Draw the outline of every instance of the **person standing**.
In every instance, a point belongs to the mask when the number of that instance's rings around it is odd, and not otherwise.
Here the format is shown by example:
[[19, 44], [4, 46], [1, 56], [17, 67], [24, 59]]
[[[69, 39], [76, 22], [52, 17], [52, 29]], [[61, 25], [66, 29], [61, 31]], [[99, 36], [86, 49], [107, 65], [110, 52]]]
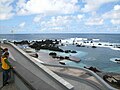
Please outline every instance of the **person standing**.
[[9, 53], [7, 52], [5, 52], [1, 59], [2, 66], [3, 74], [3, 86], [7, 85], [5, 84], [10, 84], [8, 83], [10, 70], [12, 67], [12, 66], [9, 61], [8, 59], [9, 55]]

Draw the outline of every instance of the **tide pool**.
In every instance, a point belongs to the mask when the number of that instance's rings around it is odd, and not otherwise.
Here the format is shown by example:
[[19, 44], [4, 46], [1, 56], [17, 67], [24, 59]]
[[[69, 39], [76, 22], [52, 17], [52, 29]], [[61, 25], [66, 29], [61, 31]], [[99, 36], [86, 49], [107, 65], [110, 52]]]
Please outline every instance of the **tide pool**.
[[[66, 46], [62, 46], [61, 48], [64, 50], [74, 50], [78, 52], [76, 53], [70, 53], [56, 52], [57, 54], [57, 55], [64, 56], [74, 56], [78, 58], [80, 58], [81, 61], [78, 63], [72, 61], [68, 61], [64, 62], [67, 63], [65, 64], [69, 66], [80, 67], [88, 66], [88, 67], [92, 66], [97, 68], [103, 71], [111, 72], [115, 72], [120, 73], [120, 64], [114, 62], [109, 59], [114, 58], [120, 58], [120, 51], [109, 49], [111, 48], [106, 48], [102, 47], [104, 48], [100, 47], [94, 48], [88, 47], [90, 48], [86, 47], [77, 47], [73, 45], [70, 45]], [[39, 50], [42, 52], [48, 53], [53, 52], [55, 52], [55, 51], [43, 50]]]
[[115, 72], [120, 73], [120, 64], [114, 62], [109, 59], [114, 58], [120, 58], [120, 51], [116, 50], [113, 50], [109, 48], [101, 47], [94, 48], [88, 47], [78, 47], [71, 45], [67, 46], [60, 47], [63, 49], [75, 50], [79, 53], [75, 54], [74, 55], [74, 56], [80, 58], [81, 60], [82, 61], [78, 63], [72, 62], [67, 61], [66, 64], [69, 65], [76, 67], [81, 67], [88, 66], [88, 67], [92, 66], [97, 68], [103, 71], [111, 72]]
[[53, 52], [57, 53], [58, 56], [75, 56], [79, 58], [84, 56], [87, 55], [87, 52], [79, 51], [76, 52], [78, 53], [69, 53], [59, 52], [55, 51], [45, 50], [44, 51], [43, 49], [39, 51], [42, 52], [48, 53]]

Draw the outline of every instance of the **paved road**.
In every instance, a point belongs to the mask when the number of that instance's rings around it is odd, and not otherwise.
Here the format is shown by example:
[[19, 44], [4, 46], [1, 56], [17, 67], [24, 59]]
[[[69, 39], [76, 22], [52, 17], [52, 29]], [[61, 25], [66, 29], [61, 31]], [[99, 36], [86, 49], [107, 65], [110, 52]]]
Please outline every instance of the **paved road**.
[[[24, 69], [29, 70], [28, 73], [31, 72], [33, 73], [31, 74], [37, 78], [37, 79], [34, 79], [36, 80], [38, 81], [34, 81], [34, 80], [33, 78], [33, 85], [36, 85], [37, 89], [40, 90], [49, 90], [47, 89], [52, 90], [64, 90], [62, 86], [60, 84], [56, 83], [56, 81], [45, 73], [46, 72], [41, 71], [43, 70], [41, 69], [37, 66], [35, 65], [31, 62], [30, 62], [28, 58], [27, 58], [19, 52], [14, 48], [12, 46], [5, 44], [3, 46], [8, 48], [11, 53], [16, 61], [17, 61], [17, 64], [18, 62], [21, 66], [16, 66], [16, 68], [19, 67], [18, 68], [22, 67], [20, 68], [24, 68], [22, 72], [24, 72]], [[80, 81], [67, 77], [62, 76], [62, 78], [63, 78], [70, 83], [75, 86], [74, 90], [99, 90], [101, 89], [96, 86], [93, 86], [92, 84], [85, 81]], [[42, 87], [39, 87], [39, 84], [42, 84], [43, 87], [46, 87], [42, 89], [41, 89]], [[28, 76], [26, 78], [30, 77], [30, 75], [26, 75]], [[23, 73], [26, 74], [27, 74], [27, 72]], [[43, 84], [41, 83], [45, 83]]]

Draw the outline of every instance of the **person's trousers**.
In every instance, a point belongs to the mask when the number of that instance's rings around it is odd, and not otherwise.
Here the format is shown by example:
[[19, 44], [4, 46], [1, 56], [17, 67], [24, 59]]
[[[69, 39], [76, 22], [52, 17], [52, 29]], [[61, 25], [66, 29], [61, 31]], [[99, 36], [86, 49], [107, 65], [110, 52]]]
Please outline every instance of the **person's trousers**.
[[9, 76], [10, 70], [11, 69], [7, 70], [3, 70], [3, 86], [8, 82], [10, 75]]

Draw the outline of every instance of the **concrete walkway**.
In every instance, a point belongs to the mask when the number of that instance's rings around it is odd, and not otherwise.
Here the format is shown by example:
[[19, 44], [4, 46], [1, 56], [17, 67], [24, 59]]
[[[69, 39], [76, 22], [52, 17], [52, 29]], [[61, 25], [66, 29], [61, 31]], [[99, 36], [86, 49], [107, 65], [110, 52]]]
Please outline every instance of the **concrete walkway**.
[[[0, 88], [0, 90], [18, 90], [18, 89], [15, 85], [15, 83], [10, 83], [10, 84], [5, 86], [2, 88]], [[0, 70], [0, 87], [2, 87], [2, 72]]]

